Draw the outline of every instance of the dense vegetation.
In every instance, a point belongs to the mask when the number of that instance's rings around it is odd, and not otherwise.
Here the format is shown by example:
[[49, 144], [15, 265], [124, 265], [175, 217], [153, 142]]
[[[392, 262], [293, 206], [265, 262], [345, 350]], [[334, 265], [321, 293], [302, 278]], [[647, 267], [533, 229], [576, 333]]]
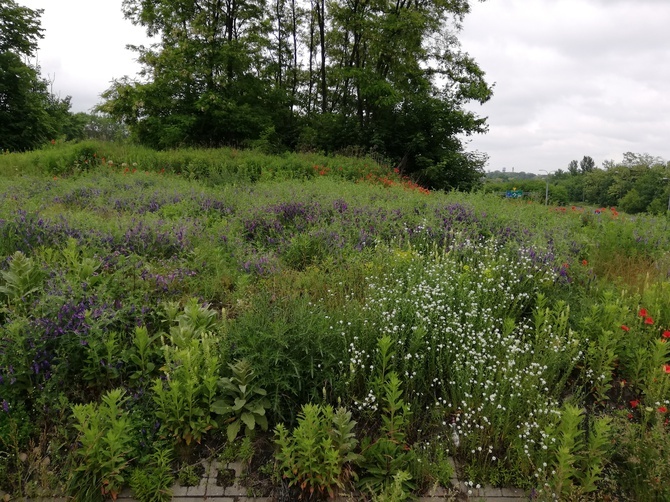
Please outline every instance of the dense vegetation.
[[164, 0], [160, 2], [124, 0], [124, 16], [144, 29], [157, 41], [150, 47], [135, 47], [144, 68], [142, 81], [120, 79], [103, 96], [107, 101], [99, 108], [126, 123], [136, 141], [151, 147], [246, 145], [261, 146], [269, 151], [373, 152], [391, 160], [405, 174], [417, 174], [424, 186], [471, 188], [483, 170], [484, 156], [465, 151], [462, 136], [486, 131], [485, 120], [464, 109], [464, 103], [488, 101], [492, 92], [476, 62], [461, 50], [456, 34], [471, 5], [468, 0], [420, 2], [293, 0]]
[[19, 6], [14, 0], [5, 1], [0, 6], [0, 151], [25, 151], [52, 141], [90, 138], [110, 140], [129, 134], [135, 142], [158, 149], [194, 146], [216, 147], [225, 146], [262, 148], [267, 153], [310, 151], [330, 153], [371, 154], [385, 158], [426, 187], [470, 189], [479, 183], [486, 155], [466, 151], [462, 137], [487, 131], [485, 120], [463, 107], [472, 100], [483, 104], [493, 93], [477, 63], [461, 50], [456, 36], [471, 5], [468, 0], [346, 2], [267, 0], [123, 0], [123, 13], [128, 20], [145, 28], [154, 41], [150, 46], [133, 47], [143, 68], [139, 78], [121, 77], [105, 93], [95, 115], [70, 113], [70, 97], [61, 99], [48, 92], [48, 82], [39, 76], [39, 68], [25, 61], [35, 55], [38, 40], [44, 36], [39, 19], [42, 11]]
[[516, 189], [526, 192], [527, 196], [539, 200], [544, 200], [546, 187], [545, 182], [549, 181], [549, 197], [552, 203], [563, 205], [575, 204], [580, 205], [586, 204], [601, 207], [615, 207], [631, 214], [646, 212], [654, 214], [663, 214], [670, 210], [670, 163], [658, 157], [628, 152], [623, 155], [622, 162], [606, 161], [601, 168], [596, 168], [591, 158], [587, 156], [579, 163], [571, 161], [566, 172], [560, 169], [548, 178], [530, 173], [507, 173], [499, 172], [487, 173], [486, 192], [498, 192]]
[[140, 500], [167, 500], [172, 481], [190, 482], [198, 458], [243, 458], [250, 467], [249, 490], [317, 499], [338, 491], [358, 490], [358, 499], [403, 500], [435, 483], [449, 485], [451, 455], [469, 482], [521, 486], [549, 499], [667, 500], [669, 471], [670, 339], [670, 239], [666, 219], [575, 209], [562, 210], [487, 195], [427, 192], [370, 160], [294, 155], [277, 156], [228, 150], [154, 152], [136, 147], [86, 143], [0, 157], [0, 489], [19, 495], [68, 493], [83, 501], [108, 499], [128, 484]]

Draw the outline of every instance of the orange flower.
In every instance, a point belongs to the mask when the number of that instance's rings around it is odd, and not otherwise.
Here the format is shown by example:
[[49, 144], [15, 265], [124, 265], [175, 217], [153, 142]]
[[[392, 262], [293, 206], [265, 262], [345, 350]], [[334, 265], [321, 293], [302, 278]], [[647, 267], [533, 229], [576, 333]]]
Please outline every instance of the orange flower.
[[583, 260], [581, 261], [583, 262], [581, 262], [583, 266], [587, 266], [588, 264], [587, 260], [585, 259]]

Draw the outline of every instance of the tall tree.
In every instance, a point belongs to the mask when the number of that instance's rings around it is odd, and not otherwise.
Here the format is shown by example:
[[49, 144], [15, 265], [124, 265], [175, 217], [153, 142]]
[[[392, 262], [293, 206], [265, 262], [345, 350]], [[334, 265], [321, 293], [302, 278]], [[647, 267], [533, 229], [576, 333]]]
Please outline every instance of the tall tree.
[[108, 100], [98, 109], [127, 122], [138, 141], [157, 147], [171, 147], [183, 144], [215, 145], [225, 143], [238, 143], [257, 136], [271, 124], [271, 105], [267, 102], [268, 88], [262, 77], [268, 65], [264, 55], [268, 45], [268, 27], [265, 21], [265, 0], [123, 0], [123, 14], [135, 24], [145, 27], [148, 35], [159, 38], [159, 42], [149, 47], [133, 47], [144, 67], [142, 75], [147, 81], [118, 80], [102, 96]]
[[460, 50], [456, 34], [470, 7], [468, 0], [267, 0], [124, 0], [124, 15], [160, 40], [150, 48], [136, 47], [143, 65], [145, 81], [118, 80], [104, 95], [107, 101], [100, 109], [128, 123], [137, 140], [162, 148], [179, 144], [206, 144], [244, 143], [271, 136], [275, 144], [310, 150], [376, 152], [394, 161], [401, 170], [434, 187], [472, 186], [471, 181], [461, 184], [456, 181], [466, 173], [479, 180], [485, 157], [466, 153], [463, 136], [486, 131], [486, 121], [463, 108], [468, 101], [485, 102], [493, 94], [476, 62]]
[[48, 82], [39, 75], [39, 68], [25, 62], [36, 55], [39, 40], [44, 36], [39, 19], [42, 12], [18, 5], [14, 0], [0, 0], [0, 150], [20, 151], [32, 149], [40, 146], [49, 140], [63, 136], [67, 139], [74, 139], [81, 134], [81, 124], [76, 121], [70, 112], [70, 96], [62, 99], [52, 94]]
[[591, 172], [595, 169], [595, 163], [592, 157], [588, 156], [584, 156], [582, 160], [580, 162], [580, 170], [583, 174]]
[[579, 168], [579, 164], [577, 160], [571, 160], [568, 166], [568, 172], [572, 175], [578, 175], [580, 172]]

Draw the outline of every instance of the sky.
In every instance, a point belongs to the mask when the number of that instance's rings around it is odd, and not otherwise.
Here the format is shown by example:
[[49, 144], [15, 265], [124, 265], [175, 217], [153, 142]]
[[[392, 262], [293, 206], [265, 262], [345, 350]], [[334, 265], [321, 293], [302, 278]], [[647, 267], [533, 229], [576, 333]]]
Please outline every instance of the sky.
[[[489, 0], [482, 2], [474, 1], [459, 36], [463, 49], [475, 59], [494, 88], [493, 98], [483, 105], [474, 104], [467, 107], [488, 119], [489, 133], [471, 137], [467, 148], [489, 154], [488, 171], [502, 169], [540, 173], [566, 170], [570, 160], [590, 155], [599, 167], [606, 160], [621, 161], [624, 152], [646, 153], [670, 160], [670, 40], [667, 34], [670, 26], [670, 0]], [[43, 75], [53, 80], [52, 91], [62, 97], [72, 96], [72, 111], [88, 111], [100, 101], [100, 95], [116, 77], [135, 76], [139, 68], [134, 53], [124, 47], [129, 44], [147, 43], [142, 29], [123, 19], [120, 0], [17, 0], [23, 6], [45, 9], [41, 20], [46, 36], [40, 43], [39, 60]]]

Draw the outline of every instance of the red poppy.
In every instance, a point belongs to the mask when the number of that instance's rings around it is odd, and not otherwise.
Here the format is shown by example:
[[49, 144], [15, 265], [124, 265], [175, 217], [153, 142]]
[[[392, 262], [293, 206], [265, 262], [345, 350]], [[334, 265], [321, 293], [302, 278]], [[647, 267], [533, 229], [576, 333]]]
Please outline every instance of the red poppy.
[[639, 400], [634, 400], [630, 401], [631, 408], [635, 408], [640, 404]]
[[670, 338], [670, 330], [665, 330], [662, 335], [662, 337], [667, 339]]
[[621, 325], [621, 329], [627, 332], [631, 329], [629, 327], [625, 325]]
[[664, 370], [666, 374], [670, 374], [670, 364], [665, 364], [664, 366]]
[[581, 262], [583, 266], [587, 266], [588, 263], [587, 260], [583, 259], [585, 260], [581, 260], [583, 261]]
[[668, 407], [662, 406], [658, 408], [658, 412], [662, 413], [666, 413], [668, 411], [667, 408]]
[[638, 313], [639, 316], [642, 317], [647, 317], [648, 315], [647, 309], [641, 308]]
[[628, 412], [627, 418], [628, 416], [628, 419], [632, 420], [633, 418], [633, 414], [629, 413]]
[[646, 317], [644, 323], [648, 325], [653, 325], [654, 323], [653, 319], [650, 317]]

